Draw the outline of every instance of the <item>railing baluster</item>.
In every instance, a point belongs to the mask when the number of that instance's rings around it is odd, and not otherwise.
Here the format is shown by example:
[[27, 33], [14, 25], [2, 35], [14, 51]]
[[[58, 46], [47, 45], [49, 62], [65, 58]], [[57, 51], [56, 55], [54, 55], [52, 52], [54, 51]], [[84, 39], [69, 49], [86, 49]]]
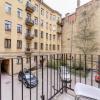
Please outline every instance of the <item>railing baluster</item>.
[[[62, 94], [64, 91], [64, 87], [63, 80], [61, 78], [62, 82]], [[63, 67], [62, 62], [63, 64], [63, 53], [62, 55], [62, 61], [61, 59], [62, 63], [61, 61], [61, 67]]]
[[93, 86], [93, 55], [91, 55], [91, 86]]
[[31, 100], [31, 57], [29, 58], [30, 60], [30, 100]]
[[47, 56], [47, 100], [48, 100], [48, 54]]
[[2, 85], [1, 87], [1, 67], [2, 59], [0, 59], [0, 100], [2, 99], [1, 96], [2, 95], [1, 92], [2, 92], [1, 89]]
[[86, 59], [87, 61], [87, 56], [85, 54], [85, 85], [87, 82], [87, 75], [86, 77], [87, 71], [87, 64]]
[[58, 78], [59, 72], [58, 74], [59, 69], [58, 66], [59, 68], [58, 63], [58, 53], [57, 56], [57, 92], [58, 90]]
[[52, 97], [52, 55], [50, 55], [50, 66], [51, 64], [50, 69], [50, 97]]
[[[72, 66], [71, 68], [72, 64], [72, 55], [70, 53], [70, 74], [71, 72], [71, 70]], [[70, 83], [70, 89], [71, 87], [71, 81]], [[70, 81], [71, 79], [71, 74], [70, 75]]]
[[54, 57], [54, 95], [55, 93], [55, 72], [56, 68], [55, 63], [55, 55], [53, 55]]
[[[67, 54], [65, 54], [65, 59], [66, 69], [68, 70], [69, 65], [68, 67], [68, 63], [67, 59], [68, 61]], [[67, 92], [67, 81], [66, 83], [66, 94]], [[70, 74], [71, 74], [71, 73], [70, 72]]]
[[[98, 55], [98, 74], [100, 78], [100, 55]], [[100, 83], [98, 81], [98, 88], [100, 88]]]
[[[66, 59], [66, 55], [64, 53], [64, 69], [65, 69], [64, 73], [67, 78], [67, 75], [66, 70], [67, 72], [66, 62], [65, 57]], [[66, 88], [66, 83], [68, 82], [64, 82], [64, 88], [66, 93], [67, 86]], [[64, 79], [65, 80], [66, 80], [65, 76]]]
[[79, 56], [80, 60], [79, 65], [80, 71], [80, 83], [81, 81], [81, 67], [82, 69], [81, 62], [81, 54], [79, 55], [80, 57]]
[[11, 74], [12, 78], [12, 100], [14, 100], [14, 83], [13, 70], [13, 57], [11, 60], [11, 64], [12, 76]]
[[45, 100], [44, 93], [44, 73], [43, 64], [44, 60], [42, 55], [41, 58], [42, 56], [42, 64], [41, 62], [42, 68], [42, 93], [41, 100]]
[[[23, 100], [23, 77], [22, 79], [22, 100]], [[21, 65], [22, 69], [22, 73], [23, 71], [23, 58], [21, 58], [21, 62], [22, 66]]]
[[76, 83], [76, 53], [74, 56], [74, 66], [75, 68], [74, 67], [75, 73], [75, 85]]
[[[59, 77], [59, 91], [61, 86], [61, 80], [60, 82], [61, 78], [60, 80], [60, 74]], [[61, 54], [59, 54], [60, 58], [59, 63], [61, 65]], [[60, 66], [60, 67], [61, 67], [62, 66]], [[59, 73], [60, 73], [60, 72], [59, 71]]]
[[[36, 56], [36, 76], [38, 80], [38, 62], [37, 59], [38, 61], [38, 56]], [[38, 86], [37, 84], [36, 91], [36, 100], [38, 100]]]

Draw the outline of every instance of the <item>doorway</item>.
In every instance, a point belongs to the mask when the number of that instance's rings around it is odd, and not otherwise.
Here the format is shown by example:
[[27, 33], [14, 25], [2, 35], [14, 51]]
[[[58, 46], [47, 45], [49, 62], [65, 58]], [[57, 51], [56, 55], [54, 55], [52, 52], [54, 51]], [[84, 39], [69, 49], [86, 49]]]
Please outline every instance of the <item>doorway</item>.
[[1, 73], [3, 73], [7, 74], [9, 71], [9, 59], [5, 59], [7, 60], [3, 60], [1, 64]]

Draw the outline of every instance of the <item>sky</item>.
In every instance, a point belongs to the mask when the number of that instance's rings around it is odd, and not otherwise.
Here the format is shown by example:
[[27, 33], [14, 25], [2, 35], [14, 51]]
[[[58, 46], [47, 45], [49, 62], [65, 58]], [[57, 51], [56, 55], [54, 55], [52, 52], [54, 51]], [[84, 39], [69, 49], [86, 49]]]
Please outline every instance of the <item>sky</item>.
[[[66, 13], [70, 13], [74, 12], [76, 7], [77, 7], [77, 0], [43, 0], [44, 2], [54, 9], [60, 12], [62, 15], [64, 17]], [[81, 0], [81, 5], [86, 4], [84, 3], [88, 2], [92, 0]]]

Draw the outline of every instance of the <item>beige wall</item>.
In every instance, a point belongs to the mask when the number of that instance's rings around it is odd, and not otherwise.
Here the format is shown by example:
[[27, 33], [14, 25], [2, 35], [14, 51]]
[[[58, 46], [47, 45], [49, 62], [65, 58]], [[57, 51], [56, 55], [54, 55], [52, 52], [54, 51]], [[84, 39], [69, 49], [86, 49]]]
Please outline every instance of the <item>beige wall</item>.
[[[100, 1], [98, 1], [94, 0], [94, 2], [92, 1], [88, 2], [87, 4], [83, 5], [76, 9], [75, 13], [67, 15], [66, 16], [63, 20], [64, 26], [63, 25], [63, 30], [62, 34], [63, 32], [62, 39], [62, 52], [66, 52], [71, 53], [71, 50], [73, 54], [74, 53], [79, 53], [77, 54], [82, 53], [76, 48], [75, 44], [76, 46], [74, 39], [75, 41], [75, 35], [78, 33], [79, 27], [78, 25], [80, 17], [83, 11], [86, 10], [92, 9], [92, 12], [94, 9], [94, 13], [95, 12], [93, 17], [92, 19], [91, 26], [90, 24], [91, 30], [92, 30], [96, 32], [96, 41], [98, 44], [99, 49], [96, 53], [95, 51], [94, 54], [100, 54]], [[76, 21], [75, 19], [74, 23], [70, 23], [71, 16], [73, 16], [76, 12]], [[71, 42], [72, 40], [72, 44]], [[72, 47], [72, 50], [71, 49]]]

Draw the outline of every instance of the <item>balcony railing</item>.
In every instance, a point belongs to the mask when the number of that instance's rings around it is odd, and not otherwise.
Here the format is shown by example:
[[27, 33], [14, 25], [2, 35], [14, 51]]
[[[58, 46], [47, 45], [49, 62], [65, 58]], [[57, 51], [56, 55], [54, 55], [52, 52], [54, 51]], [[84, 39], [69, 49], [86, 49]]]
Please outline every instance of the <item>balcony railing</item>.
[[31, 32], [32, 31], [27, 31], [25, 35], [25, 37], [27, 40], [31, 40], [35, 37], [34, 36]]
[[61, 28], [63, 25], [63, 23], [61, 21], [57, 21], [57, 26], [58, 24]]
[[31, 13], [33, 13], [35, 9], [33, 5], [32, 6], [31, 2], [28, 1], [26, 5], [26, 11], [27, 11]]
[[26, 22], [25, 20], [26, 25], [32, 27], [34, 25], [34, 21], [30, 18], [26, 18]]
[[[83, 83], [97, 87], [98, 87], [98, 83], [96, 83], [95, 78], [95, 77], [97, 73], [97, 67], [100, 68], [100, 56], [94, 55], [73, 54], [49, 54], [41, 55], [32, 54], [32, 56], [26, 57], [21, 57], [19, 60], [20, 60], [20, 64], [17, 64], [18, 58], [9, 58], [9, 65], [8, 63], [8, 59], [6, 64], [6, 59], [0, 59], [0, 100], [42, 100], [52, 100], [58, 93], [62, 93], [65, 91], [67, 94], [68, 90], [69, 90], [73, 91], [76, 83], [78, 82]], [[18, 80], [18, 74], [14, 74], [17, 73], [21, 72], [19, 71], [25, 72], [24, 68], [27, 68], [28, 71], [27, 71], [30, 75], [29, 81], [28, 81], [29, 89], [25, 88], [28, 87], [24, 84], [26, 84], [24, 79], [23, 77], [21, 81]], [[33, 80], [31, 77], [31, 75], [35, 75], [36, 78], [37, 76], [38, 81], [38, 85], [34, 86], [36, 87], [32, 87], [29, 84], [32, 84], [31, 80]], [[7, 73], [8, 71], [11, 76], [7, 75]], [[6, 75], [1, 73], [5, 71]], [[26, 51], [30, 51], [29, 47]], [[28, 62], [26, 62], [26, 59], [28, 59]], [[37, 70], [32, 70], [33, 68]], [[63, 73], [63, 77], [62, 75]]]
[[32, 52], [30, 48], [26, 48], [25, 50], [25, 54], [30, 55]]

